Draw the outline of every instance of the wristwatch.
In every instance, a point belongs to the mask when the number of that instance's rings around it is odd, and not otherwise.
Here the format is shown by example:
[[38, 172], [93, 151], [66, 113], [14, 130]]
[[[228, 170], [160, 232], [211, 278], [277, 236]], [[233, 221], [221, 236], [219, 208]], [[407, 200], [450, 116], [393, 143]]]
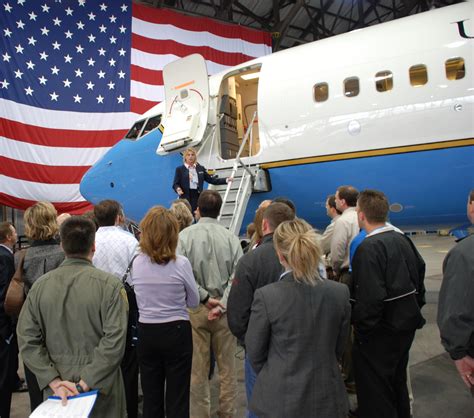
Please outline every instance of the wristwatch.
[[80, 394], [85, 392], [84, 391], [84, 390], [82, 386], [78, 383], [76, 383], [76, 388], [77, 390]]

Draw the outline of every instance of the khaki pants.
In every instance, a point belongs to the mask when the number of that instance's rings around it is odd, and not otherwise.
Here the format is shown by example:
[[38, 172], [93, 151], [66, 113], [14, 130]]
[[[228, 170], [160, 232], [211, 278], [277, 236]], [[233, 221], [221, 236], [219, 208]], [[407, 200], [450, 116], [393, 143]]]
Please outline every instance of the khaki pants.
[[226, 314], [216, 321], [208, 321], [207, 317], [209, 311], [202, 303], [198, 308], [189, 310], [193, 339], [193, 358], [192, 362], [190, 408], [192, 418], [211, 418], [209, 370], [210, 366], [210, 349], [212, 348], [218, 367], [220, 387], [219, 404], [219, 416], [227, 418], [233, 417], [235, 412], [234, 405], [236, 395], [235, 360], [236, 340], [229, 330]]

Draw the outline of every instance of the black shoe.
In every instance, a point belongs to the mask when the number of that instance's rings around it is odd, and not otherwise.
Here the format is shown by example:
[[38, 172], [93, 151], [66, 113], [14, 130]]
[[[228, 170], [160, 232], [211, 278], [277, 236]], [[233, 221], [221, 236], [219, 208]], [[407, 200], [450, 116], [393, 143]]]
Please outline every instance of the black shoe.
[[20, 381], [18, 386], [17, 386], [13, 392], [19, 393], [20, 392], [26, 392], [28, 391], [28, 387], [25, 381]]

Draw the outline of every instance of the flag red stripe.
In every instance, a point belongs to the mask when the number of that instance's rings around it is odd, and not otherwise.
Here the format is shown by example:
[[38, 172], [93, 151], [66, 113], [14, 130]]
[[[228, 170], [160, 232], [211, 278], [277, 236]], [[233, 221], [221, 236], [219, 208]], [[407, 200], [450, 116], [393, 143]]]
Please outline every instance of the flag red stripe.
[[180, 57], [184, 57], [194, 53], [201, 54], [205, 59], [215, 63], [230, 66], [234, 66], [244, 62], [249, 61], [255, 58], [251, 56], [240, 53], [227, 52], [215, 49], [208, 46], [197, 46], [187, 45], [171, 40], [156, 40], [147, 38], [133, 33], [132, 38], [132, 48], [138, 49], [146, 53], [162, 55], [171, 54]]
[[78, 184], [85, 173], [90, 167], [86, 166], [50, 166], [20, 161], [1, 156], [0, 157], [0, 175], [5, 175], [9, 177], [27, 181], [51, 184]]
[[88, 131], [56, 129], [35, 126], [9, 120], [4, 118], [0, 118], [0, 136], [19, 141], [42, 146], [82, 148], [111, 147], [127, 134], [127, 130], [110, 130], [98, 131], [94, 130]]
[[[69, 203], [57, 202], [51, 202], [56, 208], [59, 213], [82, 214], [92, 209], [93, 209], [93, 205], [86, 201], [82, 202], [73, 202]], [[16, 197], [0, 192], [0, 204], [19, 209], [24, 210], [36, 203], [36, 201], [24, 199]]]
[[137, 81], [143, 83], [151, 85], [158, 85], [162, 86], [164, 84], [163, 80], [162, 71], [160, 70], [152, 70], [148, 69], [135, 65], [131, 65], [131, 80]]
[[191, 17], [163, 8], [159, 9], [137, 4], [134, 2], [132, 7], [132, 13], [133, 17], [147, 22], [158, 24], [165, 24], [172, 25], [179, 28], [195, 32], [208, 32], [221, 37], [233, 39], [236, 38], [256, 44], [265, 44], [271, 47], [271, 37], [270, 33], [243, 27], [238, 25], [222, 23], [216, 20], [209, 18]]
[[156, 102], [148, 101], [143, 99], [132, 97], [130, 99], [131, 112], [142, 114], [154, 106], [160, 102]]

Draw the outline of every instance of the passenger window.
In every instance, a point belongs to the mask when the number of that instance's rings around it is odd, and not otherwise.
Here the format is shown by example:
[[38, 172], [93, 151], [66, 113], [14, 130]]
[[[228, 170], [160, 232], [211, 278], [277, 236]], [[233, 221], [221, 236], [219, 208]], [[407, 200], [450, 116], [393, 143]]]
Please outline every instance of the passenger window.
[[428, 77], [427, 68], [425, 65], [420, 64], [418, 65], [411, 66], [409, 70], [410, 82], [412, 86], [416, 87], [425, 85], [428, 81]]
[[323, 102], [327, 100], [328, 98], [328, 92], [329, 88], [327, 83], [319, 83], [314, 86], [314, 100], [317, 102]]
[[385, 70], [386, 71], [381, 71], [376, 73], [375, 78], [376, 88], [378, 92], [385, 92], [389, 91], [393, 89], [393, 75], [391, 71]]
[[358, 95], [360, 90], [359, 83], [359, 78], [355, 77], [351, 77], [344, 80], [344, 95], [347, 97], [354, 97]]
[[445, 62], [446, 76], [448, 80], [458, 80], [464, 78], [465, 74], [465, 66], [464, 59], [459, 57], [455, 58], [453, 58], [448, 60]]
[[130, 139], [136, 139], [138, 136], [145, 121], [146, 120], [142, 120], [135, 123], [126, 135], [125, 138]]

